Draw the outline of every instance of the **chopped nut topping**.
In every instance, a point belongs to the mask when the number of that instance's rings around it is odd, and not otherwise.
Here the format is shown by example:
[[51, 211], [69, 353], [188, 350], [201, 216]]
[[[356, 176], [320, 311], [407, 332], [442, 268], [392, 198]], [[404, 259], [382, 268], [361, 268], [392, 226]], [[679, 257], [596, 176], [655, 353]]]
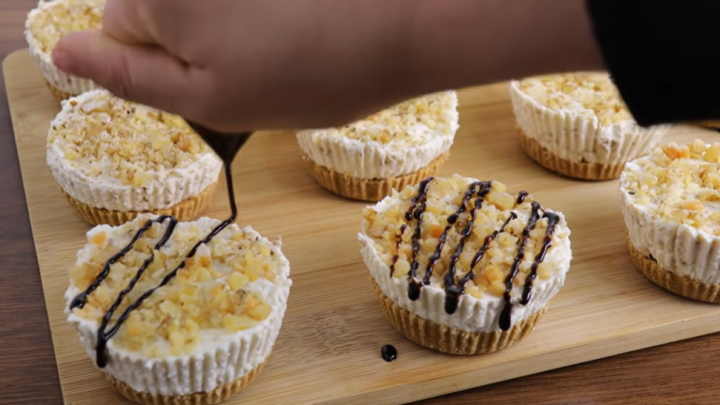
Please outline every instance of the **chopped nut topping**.
[[[474, 223], [459, 255], [454, 274], [455, 285], [470, 271], [475, 275], [465, 285], [465, 292], [478, 299], [486, 294], [499, 297], [505, 292], [505, 281], [516, 258], [523, 231], [528, 224], [532, 209], [533, 199], [528, 195], [522, 203], [517, 204], [517, 197], [505, 192], [505, 185], [494, 180], [476, 213]], [[405, 216], [413, 203], [412, 199], [418, 195], [418, 186], [408, 186], [400, 192], [395, 192], [377, 205], [365, 208], [363, 212], [365, 231], [375, 242], [375, 248], [382, 260], [393, 270], [392, 277], [406, 279], [411, 267], [413, 252], [412, 237], [418, 221], [412, 220], [408, 221]], [[434, 178], [428, 189], [419, 242], [417, 278], [424, 278], [430, 258], [435, 252], [449, 217], [456, 213], [470, 185], [467, 179], [457, 175], [450, 178]], [[436, 287], [445, 288], [443, 280], [450, 268], [451, 259], [462, 237], [461, 233], [471, 219], [471, 213], [477, 198], [476, 194], [465, 203], [465, 210], [459, 215], [447, 234], [440, 258], [433, 267], [430, 284]], [[521, 291], [535, 257], [542, 247], [544, 236], [548, 226], [548, 219], [542, 216], [544, 211], [540, 209], [538, 219], [525, 244], [525, 252], [519, 263], [519, 272], [513, 283]], [[550, 278], [559, 271], [554, 262], [543, 262], [538, 268], [537, 277], [542, 280]], [[563, 218], [553, 233], [553, 242], [569, 236], [565, 222]], [[485, 245], [485, 253], [472, 269], [472, 263], [491, 235], [502, 228], [506, 220], [508, 225]], [[398, 246], [398, 236], [403, 225], [402, 239]], [[510, 219], [513, 212], [516, 219]]]
[[[117, 347], [151, 356], [184, 355], [192, 352], [201, 339], [203, 331], [227, 333], [234, 333], [257, 325], [272, 313], [271, 303], [265, 302], [258, 286], [275, 281], [276, 271], [283, 265], [279, 254], [270, 254], [275, 248], [265, 240], [248, 234], [234, 224], [221, 232], [208, 245], [201, 245], [194, 257], [186, 260], [185, 265], [169, 283], [155, 291], [128, 318], [112, 341]], [[167, 224], [155, 223], [135, 245], [134, 249], [111, 266], [108, 276], [88, 298], [84, 307], [73, 309], [74, 314], [87, 320], [100, 322], [122, 290], [126, 288], [165, 231]], [[195, 223], [179, 223], [176, 228], [174, 241], [154, 252], [155, 258], [134, 287], [114, 313], [110, 326], [114, 325], [122, 312], [145, 292], [154, 287], [184, 259], [194, 244], [206, 236], [219, 221], [205, 218]], [[70, 272], [72, 284], [83, 292], [97, 277], [106, 261], [126, 245], [149, 217], [141, 217], [120, 227], [99, 226], [88, 234], [88, 243], [79, 255], [80, 259]]]
[[51, 124], [46, 147], [59, 149], [72, 167], [91, 177], [105, 177], [129, 186], [141, 187], [156, 179], [159, 173], [169, 170], [186, 168], [209, 154], [214, 156], [212, 151], [192, 129], [179, 117], [120, 99], [103, 90], [94, 90], [65, 102], [62, 111]]
[[347, 138], [361, 141], [402, 146], [423, 144], [433, 137], [454, 135], [457, 124], [457, 95], [453, 92], [444, 92], [424, 96], [409, 100], [379, 112], [365, 119], [342, 127], [329, 129], [325, 131], [329, 136]]
[[41, 1], [37, 9], [33, 10], [28, 17], [27, 26], [35, 40], [33, 45], [44, 52], [49, 54], [60, 39], [71, 32], [94, 29], [100, 29], [102, 25], [102, 16], [105, 5], [105, 0], [56, 0], [52, 1]]
[[569, 73], [567, 74], [553, 75], [523, 79], [519, 84], [519, 88], [545, 107], [553, 109], [565, 109], [589, 116], [596, 115], [602, 125], [609, 125], [623, 121], [634, 120], [631, 115], [610, 77], [606, 74], [600, 73]]
[[627, 164], [621, 179], [621, 187], [626, 190], [629, 200], [671, 223], [688, 225], [712, 235], [720, 236], [720, 143], [706, 144], [697, 138], [692, 144], [680, 146], [674, 143], [658, 148], [649, 154]]

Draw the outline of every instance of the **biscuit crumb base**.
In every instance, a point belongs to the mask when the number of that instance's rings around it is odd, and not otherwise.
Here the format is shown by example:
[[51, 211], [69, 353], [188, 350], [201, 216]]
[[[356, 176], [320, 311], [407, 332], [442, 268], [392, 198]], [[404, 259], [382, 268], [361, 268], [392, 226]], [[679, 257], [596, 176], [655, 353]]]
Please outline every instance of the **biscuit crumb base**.
[[302, 157], [308, 171], [315, 180], [323, 187], [341, 196], [355, 200], [377, 202], [392, 194], [392, 189], [401, 190], [408, 186], [416, 185], [425, 178], [435, 175], [442, 167], [449, 156], [449, 152], [445, 152], [436, 158], [426, 166], [412, 173], [391, 178], [377, 179], [370, 179], [358, 178], [337, 172], [333, 170], [317, 164], [306, 154], [302, 152]]
[[615, 179], [619, 179], [625, 164], [609, 165], [605, 164], [582, 162], [575, 162], [561, 158], [553, 152], [542, 146], [539, 142], [528, 136], [519, 127], [518, 130], [521, 147], [529, 157], [545, 168], [552, 171], [571, 178], [586, 180], [599, 181]]
[[85, 204], [68, 195], [65, 191], [61, 189], [63, 194], [77, 213], [84, 221], [93, 226], [104, 224], [115, 226], [122, 225], [135, 219], [139, 214], [146, 213], [161, 215], [171, 215], [181, 222], [189, 221], [193, 220], [208, 207], [211, 201], [218, 182], [214, 181], [198, 195], [184, 200], [175, 205], [164, 209], [144, 211], [118, 211], [95, 207]]
[[200, 392], [187, 395], [180, 395], [176, 396], [168, 395], [155, 395], [145, 392], [139, 392], [132, 389], [129, 385], [110, 376], [106, 377], [112, 388], [124, 397], [136, 403], [146, 405], [202, 405], [217, 404], [225, 401], [243, 390], [261, 373], [272, 353], [270, 353], [264, 361], [240, 378], [227, 384], [222, 385], [209, 392]]
[[720, 304], [720, 284], [707, 284], [686, 276], [677, 275], [663, 268], [656, 262], [635, 248], [631, 241], [628, 239], [627, 243], [632, 261], [636, 268], [646, 277], [651, 281], [661, 287], [669, 291], [684, 297], [709, 303]]
[[45, 82], [51, 93], [55, 99], [59, 102], [63, 101], [75, 96], [74, 94], [68, 93], [63, 91], [59, 89], [53, 85], [47, 80], [45, 80]]
[[443, 325], [420, 317], [399, 306], [386, 295], [382, 291], [375, 281], [371, 279], [382, 310], [386, 317], [395, 328], [399, 332], [408, 339], [423, 347], [445, 353], [460, 355], [477, 355], [495, 352], [506, 349], [519, 342], [529, 334], [547, 310], [547, 305], [529, 317], [517, 323], [507, 331], [499, 331], [474, 333]]

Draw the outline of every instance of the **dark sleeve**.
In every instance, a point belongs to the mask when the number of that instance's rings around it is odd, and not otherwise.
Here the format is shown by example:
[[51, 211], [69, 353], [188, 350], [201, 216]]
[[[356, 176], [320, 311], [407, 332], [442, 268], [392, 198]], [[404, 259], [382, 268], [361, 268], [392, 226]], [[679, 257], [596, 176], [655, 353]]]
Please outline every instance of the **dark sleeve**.
[[588, 9], [597, 40], [609, 71], [628, 107], [638, 123], [643, 126], [657, 124], [720, 119], [720, 0], [587, 0]]

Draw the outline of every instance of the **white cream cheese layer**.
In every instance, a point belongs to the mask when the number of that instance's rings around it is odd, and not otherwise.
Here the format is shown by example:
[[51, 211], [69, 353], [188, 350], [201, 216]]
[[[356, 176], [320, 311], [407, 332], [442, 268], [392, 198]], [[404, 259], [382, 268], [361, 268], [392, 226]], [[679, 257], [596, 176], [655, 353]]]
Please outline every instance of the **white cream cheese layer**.
[[[445, 310], [446, 293], [443, 285], [436, 280], [422, 287], [420, 298], [412, 301], [408, 296], [408, 277], [392, 277], [390, 268], [387, 263], [389, 253], [386, 245], [380, 254], [378, 247], [386, 242], [372, 237], [367, 227], [367, 223], [363, 220], [361, 232], [357, 235], [362, 246], [361, 251], [362, 257], [372, 276], [384, 294], [399, 306], [420, 317], [447, 326], [474, 333], [500, 331], [499, 318], [505, 303], [502, 297], [485, 292], [479, 298], [467, 293], [461, 295], [457, 311], [449, 315]], [[511, 299], [513, 305], [511, 315], [511, 325], [515, 325], [545, 307], [562, 287], [571, 262], [570, 231], [561, 212], [551, 211], [561, 217], [553, 234], [553, 243], [543, 261], [550, 271], [549, 277], [535, 279], [532, 286], [532, 296], [527, 306], [519, 303], [524, 285], [513, 284]], [[399, 203], [399, 198], [390, 196], [375, 205], [373, 209], [378, 212], [382, 212]], [[529, 211], [513, 210], [523, 222], [527, 222], [530, 215]], [[521, 268], [532, 264], [533, 258], [526, 255], [521, 262]], [[460, 276], [466, 272], [467, 268], [458, 268]], [[456, 195], [448, 195], [448, 204]], [[468, 184], [478, 180], [467, 178]], [[498, 223], [494, 228], [499, 229], [503, 223]], [[497, 237], [490, 247], [498, 243]], [[513, 254], [518, 253], [516, 247]], [[417, 273], [422, 277], [422, 271]]]
[[[68, 156], [76, 152], [66, 151], [66, 147], [74, 147], [71, 142], [57, 135], [60, 125], [66, 125], [65, 132], [78, 128], [78, 135], [86, 136], [82, 129], [89, 116], [109, 126], [127, 127], [129, 131], [136, 131], [138, 127], [132, 128], [122, 119], [113, 121], [108, 114], [94, 110], [98, 104], [106, 103], [110, 97], [106, 91], [97, 89], [62, 102], [63, 108], [50, 124], [46, 157], [47, 163], [54, 177], [66, 193], [82, 203], [98, 208], [120, 211], [138, 211], [164, 209], [201, 194], [208, 186], [217, 181], [223, 162], [209, 149], [193, 154], [190, 163], [185, 162], [182, 166], [168, 167], [159, 164], [155, 165], [139, 160], [133, 163], [96, 151], [89, 152], [93, 157], [85, 156], [83, 161], [72, 161]], [[141, 184], [126, 184], [119, 177], [110, 174], [119, 167], [126, 171], [130, 171], [145, 179]], [[144, 137], [155, 136], [160, 140], [169, 136], [157, 125], [151, 129], [158, 134], [137, 134]], [[97, 135], [109, 138], [105, 142], [109, 145], [121, 141], [112, 139], [106, 130]], [[138, 150], [137, 155], [141, 156], [152, 151]], [[137, 146], [132, 141], [128, 141], [128, 146]], [[138, 109], [154, 110], [138, 105]]]
[[510, 85], [510, 94], [514, 112], [518, 125], [524, 134], [561, 158], [574, 162], [614, 165], [621, 164], [647, 153], [659, 143], [670, 128], [666, 126], [658, 126], [647, 128], [640, 127], [631, 119], [607, 122], [602, 122], [592, 109], [583, 108], [580, 103], [571, 107], [549, 108], [530, 95], [520, 90], [520, 82], [514, 80]]
[[[620, 178], [619, 195], [623, 217], [632, 245], [642, 253], [653, 258], [664, 269], [674, 274], [691, 278], [707, 284], [720, 284], [720, 202], [718, 164], [715, 160], [709, 162], [700, 157], [685, 157], [666, 162], [667, 166], [654, 164], [653, 159], [664, 159], [662, 150], [656, 150], [649, 155], [628, 163]], [[702, 181], [690, 180], [694, 174], [704, 176]], [[718, 145], [716, 152], [720, 152]]]
[[[263, 320], [251, 328], [232, 333], [222, 329], [201, 330], [201, 337], [191, 354], [179, 356], [151, 357], [119, 347], [111, 337], [107, 345], [107, 365], [101, 371], [127, 384], [135, 391], [149, 393], [153, 395], [184, 395], [201, 392], [207, 392], [241, 378], [266, 360], [272, 349], [281, 327], [292, 281], [289, 277], [290, 268], [278, 245], [274, 245], [251, 228], [247, 227], [242, 229], [249, 238], [258, 238], [270, 245], [273, 253], [281, 260], [282, 266], [276, 269], [276, 277], [273, 283], [264, 278], [249, 282], [243, 289], [256, 294], [272, 307], [272, 312]], [[96, 360], [96, 348], [99, 323], [85, 319], [69, 311], [69, 303], [81, 292], [72, 282], [65, 294], [67, 319], [77, 330], [80, 340], [92, 361]], [[202, 230], [208, 230], [221, 222], [207, 217], [192, 223], [179, 223], [178, 227], [196, 226]], [[99, 225], [88, 232], [88, 239], [98, 232], [112, 232], [114, 228], [107, 225]], [[78, 252], [77, 263], [87, 262], [90, 249], [89, 245]]]
[[[449, 150], [453, 143], [455, 134], [459, 127], [457, 107], [457, 96], [455, 92], [447, 92], [436, 95], [427, 96], [441, 98], [436, 111], [404, 111], [398, 114], [403, 116], [393, 121], [382, 116], [385, 113], [390, 114], [388, 110], [366, 120], [359, 121], [342, 128], [333, 128], [301, 131], [297, 133], [297, 140], [302, 151], [317, 164], [331, 170], [357, 178], [370, 179], [379, 179], [396, 177], [416, 172]], [[361, 134], [355, 138], [344, 135], [348, 131]], [[386, 134], [386, 136], [365, 136], [365, 134]]]
[[[74, 95], [78, 95], [84, 92], [98, 88], [96, 84], [89, 80], [65, 74], [54, 66], [51, 55], [55, 44], [56, 38], [64, 32], [68, 32], [93, 28], [83, 25], [84, 14], [87, 12], [100, 19], [105, 5], [105, 0], [63, 0], [45, 1], [41, 0], [36, 8], [30, 11], [26, 20], [25, 29], [25, 36], [31, 58], [46, 80], [52, 85], [62, 91]], [[52, 24], [42, 24], [39, 28], [36, 22], [42, 16]], [[80, 15], [73, 15], [73, 13], [80, 13]]]

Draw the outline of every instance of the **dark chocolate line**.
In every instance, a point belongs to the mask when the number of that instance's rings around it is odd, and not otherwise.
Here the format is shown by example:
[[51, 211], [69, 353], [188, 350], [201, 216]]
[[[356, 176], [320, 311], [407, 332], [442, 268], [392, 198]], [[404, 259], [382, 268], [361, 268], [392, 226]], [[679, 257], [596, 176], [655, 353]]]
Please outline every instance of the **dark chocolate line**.
[[537, 267], [543, 262], [548, 251], [552, 244], [552, 237], [554, 230], [560, 219], [558, 215], [548, 211], [546, 211], [543, 216], [543, 217], [548, 219], [548, 226], [546, 230], [541, 250], [536, 256], [532, 265], [530, 273], [526, 279], [520, 304], [527, 305], [532, 297], [532, 292], [533, 282], [537, 275]]
[[445, 303], [445, 309], [446, 313], [451, 314], [455, 313], [458, 307], [460, 297], [464, 291], [464, 284], [455, 286], [455, 270], [459, 257], [462, 253], [466, 242], [472, 232], [478, 209], [480, 209], [484, 201], [485, 196], [490, 192], [490, 182], [480, 184], [481, 188], [478, 191], [473, 207], [469, 213], [469, 219], [466, 225], [462, 230], [460, 239], [457, 244], [454, 252], [451, 257], [449, 267], [444, 279], [446, 296]]
[[412, 204], [404, 217], [409, 221], [415, 218], [416, 222], [416, 227], [413, 233], [412, 240], [412, 260], [408, 276], [409, 285], [408, 288], [408, 296], [412, 301], [419, 299], [422, 285], [416, 276], [419, 263], [417, 260], [417, 255], [419, 252], [419, 241], [421, 236], [422, 226], [422, 216], [426, 207], [427, 193], [429, 186], [434, 179], [431, 177], [424, 180], [419, 184], [418, 193], [412, 200]]
[[[101, 272], [96, 278], [94, 282], [84, 291], [76, 296], [71, 302], [69, 309], [83, 308], [89, 295], [99, 286], [109, 273], [111, 265], [128, 253], [132, 250], [135, 244], [142, 236], [146, 231], [150, 229], [153, 223], [161, 223], [170, 218], [173, 229], [177, 221], [172, 216], [164, 215], [152, 220], [148, 220], [137, 232], [128, 244], [121, 250], [110, 258], [105, 264]], [[155, 247], [164, 245], [169, 237], [169, 235], [165, 235], [158, 243]]]
[[[445, 244], [448, 232], [453, 228], [459, 217], [467, 209], [466, 205], [476, 192], [480, 192], [490, 188], [490, 182], [473, 182], [465, 193], [457, 210], [446, 219], [448, 223], [445, 227], [442, 233], [438, 239], [438, 244], [435, 250], [428, 260], [424, 277], [423, 278], [423, 285], [429, 285], [434, 266], [441, 256], [442, 250]], [[477, 209], [477, 206], [473, 208], [473, 220], [474, 218], [474, 213]], [[480, 186], [481, 190], [477, 190], [478, 186]]]
[[511, 302], [510, 292], [511, 292], [514, 280], [519, 270], [520, 263], [524, 256], [524, 252], [527, 241], [539, 218], [538, 212], [539, 214], [540, 204], [534, 200], [532, 203], [532, 212], [527, 224], [522, 233], [522, 237], [519, 242], [518, 253], [511, 267], [510, 272], [506, 278], [505, 283], [505, 290], [503, 297], [505, 304], [500, 314], [499, 323], [500, 329], [504, 331], [508, 330], [511, 326], [511, 313], [513, 304]]
[[392, 277], [394, 273], [396, 264], [399, 258], [399, 251], [402, 241], [402, 237], [407, 227], [407, 224], [403, 224], [400, 228], [399, 232], [400, 233], [396, 234], [395, 249], [396, 253], [393, 255], [392, 262], [390, 268], [390, 276]]
[[[457, 285], [454, 285], [454, 274], [452, 279], [445, 278], [446, 298], [445, 309], [455, 307], [454, 311], [449, 313], [454, 313], [457, 309], [460, 297], [464, 292], [464, 288], [465, 284], [474, 278], [474, 269], [482, 258], [492, 242], [497, 236], [505, 230], [510, 221], [514, 220], [517, 216], [512, 210], [509, 216], [500, 228], [486, 237], [483, 244], [475, 255], [467, 273], [458, 281]], [[449, 295], [453, 295], [456, 302], [448, 304], [447, 300]]]

